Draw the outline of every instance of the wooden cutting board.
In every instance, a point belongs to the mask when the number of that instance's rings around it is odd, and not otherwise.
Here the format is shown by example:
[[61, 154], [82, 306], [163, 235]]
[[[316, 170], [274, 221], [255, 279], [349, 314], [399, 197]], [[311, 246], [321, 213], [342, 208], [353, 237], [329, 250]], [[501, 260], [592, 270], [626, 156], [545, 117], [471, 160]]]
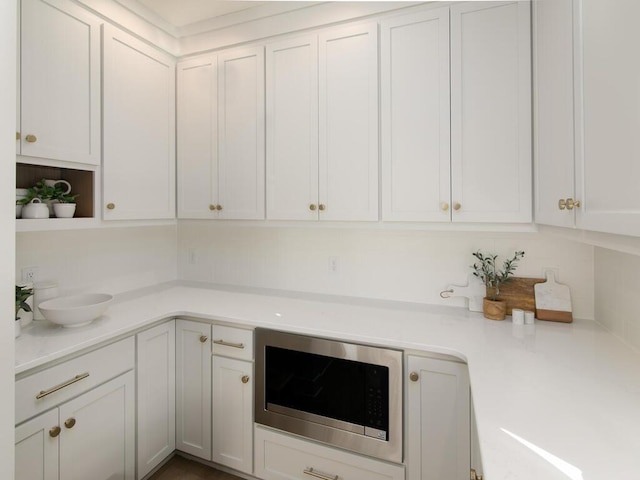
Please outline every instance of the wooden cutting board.
[[511, 277], [509, 281], [500, 287], [500, 293], [498, 297], [499, 300], [505, 300], [507, 305], [507, 315], [512, 315], [512, 308], [518, 308], [527, 311], [535, 311], [536, 307], [534, 285], [542, 283], [546, 281], [541, 278]]
[[536, 318], [540, 320], [545, 320], [568, 323], [573, 322], [572, 313], [572, 306], [569, 287], [556, 282], [553, 271], [547, 271], [547, 280], [543, 283], [535, 285]]

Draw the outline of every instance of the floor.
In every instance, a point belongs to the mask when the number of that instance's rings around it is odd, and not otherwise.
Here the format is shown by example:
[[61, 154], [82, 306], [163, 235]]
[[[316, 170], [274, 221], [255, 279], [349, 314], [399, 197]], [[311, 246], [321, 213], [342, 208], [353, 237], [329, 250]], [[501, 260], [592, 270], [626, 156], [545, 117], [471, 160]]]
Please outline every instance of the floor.
[[220, 471], [216, 470], [191, 460], [186, 459], [178, 455], [176, 455], [152, 476], [149, 480], [243, 480], [239, 477]]

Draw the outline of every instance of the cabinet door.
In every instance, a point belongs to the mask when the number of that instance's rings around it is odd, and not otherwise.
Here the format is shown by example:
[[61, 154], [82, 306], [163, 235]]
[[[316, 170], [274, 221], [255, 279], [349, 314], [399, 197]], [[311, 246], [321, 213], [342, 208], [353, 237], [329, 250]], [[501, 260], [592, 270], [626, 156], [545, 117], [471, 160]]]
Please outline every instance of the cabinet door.
[[145, 476], [175, 450], [175, 340], [175, 322], [171, 321], [140, 333], [136, 336], [137, 348], [137, 451], [137, 479]]
[[103, 219], [108, 220], [175, 218], [175, 61], [172, 57], [106, 24], [103, 28], [103, 97], [104, 111], [103, 128], [104, 154], [103, 177]]
[[319, 44], [319, 203], [325, 207], [320, 213], [320, 218], [326, 220], [378, 220], [378, 44], [376, 23], [333, 29], [320, 35]]
[[21, 155], [100, 165], [100, 50], [99, 19], [68, 0], [23, 0], [21, 14], [21, 89]]
[[289, 40], [268, 46], [266, 52], [266, 66], [267, 188], [267, 218], [275, 220], [318, 220], [318, 52], [317, 39], [315, 35]]
[[135, 469], [135, 384], [134, 373], [130, 371], [62, 405], [59, 410], [62, 430], [60, 444], [60, 478], [66, 480], [109, 480], [114, 479], [133, 480]]
[[177, 65], [177, 158], [178, 198], [177, 205], [179, 218], [217, 218], [215, 207], [218, 203], [217, 190], [217, 55], [209, 55], [195, 59], [181, 62]]
[[176, 449], [207, 460], [211, 460], [211, 325], [202, 323], [184, 320], [176, 320]]
[[408, 370], [411, 378], [407, 383], [407, 398], [408, 450], [407, 454], [408, 480], [438, 480], [443, 479], [464, 480], [469, 478], [470, 466], [470, 425], [469, 386], [468, 373], [466, 365], [449, 361], [412, 356], [408, 356]]
[[58, 419], [58, 409], [54, 409], [16, 427], [15, 432], [15, 479], [22, 480], [58, 480], [58, 456], [59, 434], [54, 428], [60, 427]]
[[264, 197], [265, 191], [265, 157], [264, 50], [262, 46], [228, 51], [219, 54], [218, 61], [218, 102], [219, 116], [218, 120], [219, 144], [219, 203], [222, 208], [218, 213], [219, 218], [234, 219], [264, 219], [265, 213]]
[[576, 69], [577, 93], [577, 169], [577, 196], [583, 203], [576, 213], [578, 226], [583, 229], [628, 235], [640, 235], [640, 171], [638, 159], [640, 152], [640, 118], [638, 102], [638, 87], [640, 83], [640, 61], [636, 48], [640, 40], [640, 32], [635, 21], [640, 13], [640, 3], [620, 0], [601, 2], [597, 0], [583, 0], [577, 3], [578, 39], [582, 39], [582, 44], [577, 44], [576, 58], [580, 61]]
[[253, 470], [253, 381], [252, 363], [213, 355], [213, 461], [245, 473], [251, 474]]
[[452, 187], [453, 221], [468, 222], [530, 222], [532, 217], [531, 154], [530, 2], [469, 2], [451, 7], [451, 87]]
[[381, 98], [383, 205], [383, 219], [402, 221], [450, 221], [450, 129], [449, 114], [450, 110], [449, 65], [449, 8], [443, 8], [395, 18], [382, 23], [381, 46]]
[[574, 189], [574, 131], [573, 4], [572, 0], [539, 0], [532, 3], [533, 21], [534, 123], [535, 223], [566, 227], [574, 227], [574, 210], [559, 209], [559, 199], [575, 198]]

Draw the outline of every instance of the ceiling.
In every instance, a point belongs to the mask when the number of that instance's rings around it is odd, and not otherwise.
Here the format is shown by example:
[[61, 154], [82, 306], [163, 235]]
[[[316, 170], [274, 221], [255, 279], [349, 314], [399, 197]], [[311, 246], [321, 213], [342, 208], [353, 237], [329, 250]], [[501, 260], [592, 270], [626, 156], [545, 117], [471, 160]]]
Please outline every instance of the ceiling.
[[269, 2], [264, 1], [222, 0], [137, 0], [143, 5], [170, 24], [176, 27], [182, 27], [205, 20], [261, 6]]

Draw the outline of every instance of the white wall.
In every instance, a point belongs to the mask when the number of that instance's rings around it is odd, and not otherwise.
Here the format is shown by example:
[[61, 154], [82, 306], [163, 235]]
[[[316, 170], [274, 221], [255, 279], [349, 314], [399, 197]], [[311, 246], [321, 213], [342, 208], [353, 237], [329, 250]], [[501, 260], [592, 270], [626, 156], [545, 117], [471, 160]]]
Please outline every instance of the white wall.
[[[559, 268], [559, 280], [571, 287], [575, 318], [592, 319], [594, 315], [593, 296], [593, 247], [569, 240], [548, 237], [537, 233], [483, 233], [415, 231], [372, 228], [254, 227], [215, 223], [182, 221], [178, 230], [178, 279], [234, 285], [423, 303], [461, 306], [465, 303], [459, 299], [442, 300], [438, 293], [451, 283], [465, 284], [473, 259], [471, 253], [480, 248], [486, 251], [511, 256], [516, 249], [525, 250], [526, 254], [516, 273], [519, 277], [542, 277], [542, 267]], [[338, 257], [338, 273], [329, 273], [329, 257]], [[192, 249], [194, 263], [189, 263]]]
[[2, 250], [0, 257], [0, 329], [0, 413], [0, 479], [14, 479], [14, 317], [15, 313], [13, 305], [14, 293], [14, 238], [15, 166], [12, 160], [15, 155], [16, 89], [16, 1], [2, 1], [0, 5], [0, 64], [2, 68], [0, 75], [0, 231], [0, 243]]
[[[638, 307], [640, 303], [640, 256], [602, 248], [596, 248], [594, 261], [595, 269], [595, 306], [596, 320], [617, 336], [636, 349], [640, 349], [640, 311]], [[637, 243], [640, 247], [640, 239], [635, 239]]]
[[16, 280], [20, 279], [22, 268], [28, 266], [38, 267], [38, 276], [41, 281], [54, 280], [58, 282], [60, 294], [67, 294], [85, 292], [99, 292], [115, 294], [176, 279], [177, 274], [176, 267], [177, 238], [175, 225], [166, 226], [115, 228], [42, 232], [25, 232], [16, 234]]

